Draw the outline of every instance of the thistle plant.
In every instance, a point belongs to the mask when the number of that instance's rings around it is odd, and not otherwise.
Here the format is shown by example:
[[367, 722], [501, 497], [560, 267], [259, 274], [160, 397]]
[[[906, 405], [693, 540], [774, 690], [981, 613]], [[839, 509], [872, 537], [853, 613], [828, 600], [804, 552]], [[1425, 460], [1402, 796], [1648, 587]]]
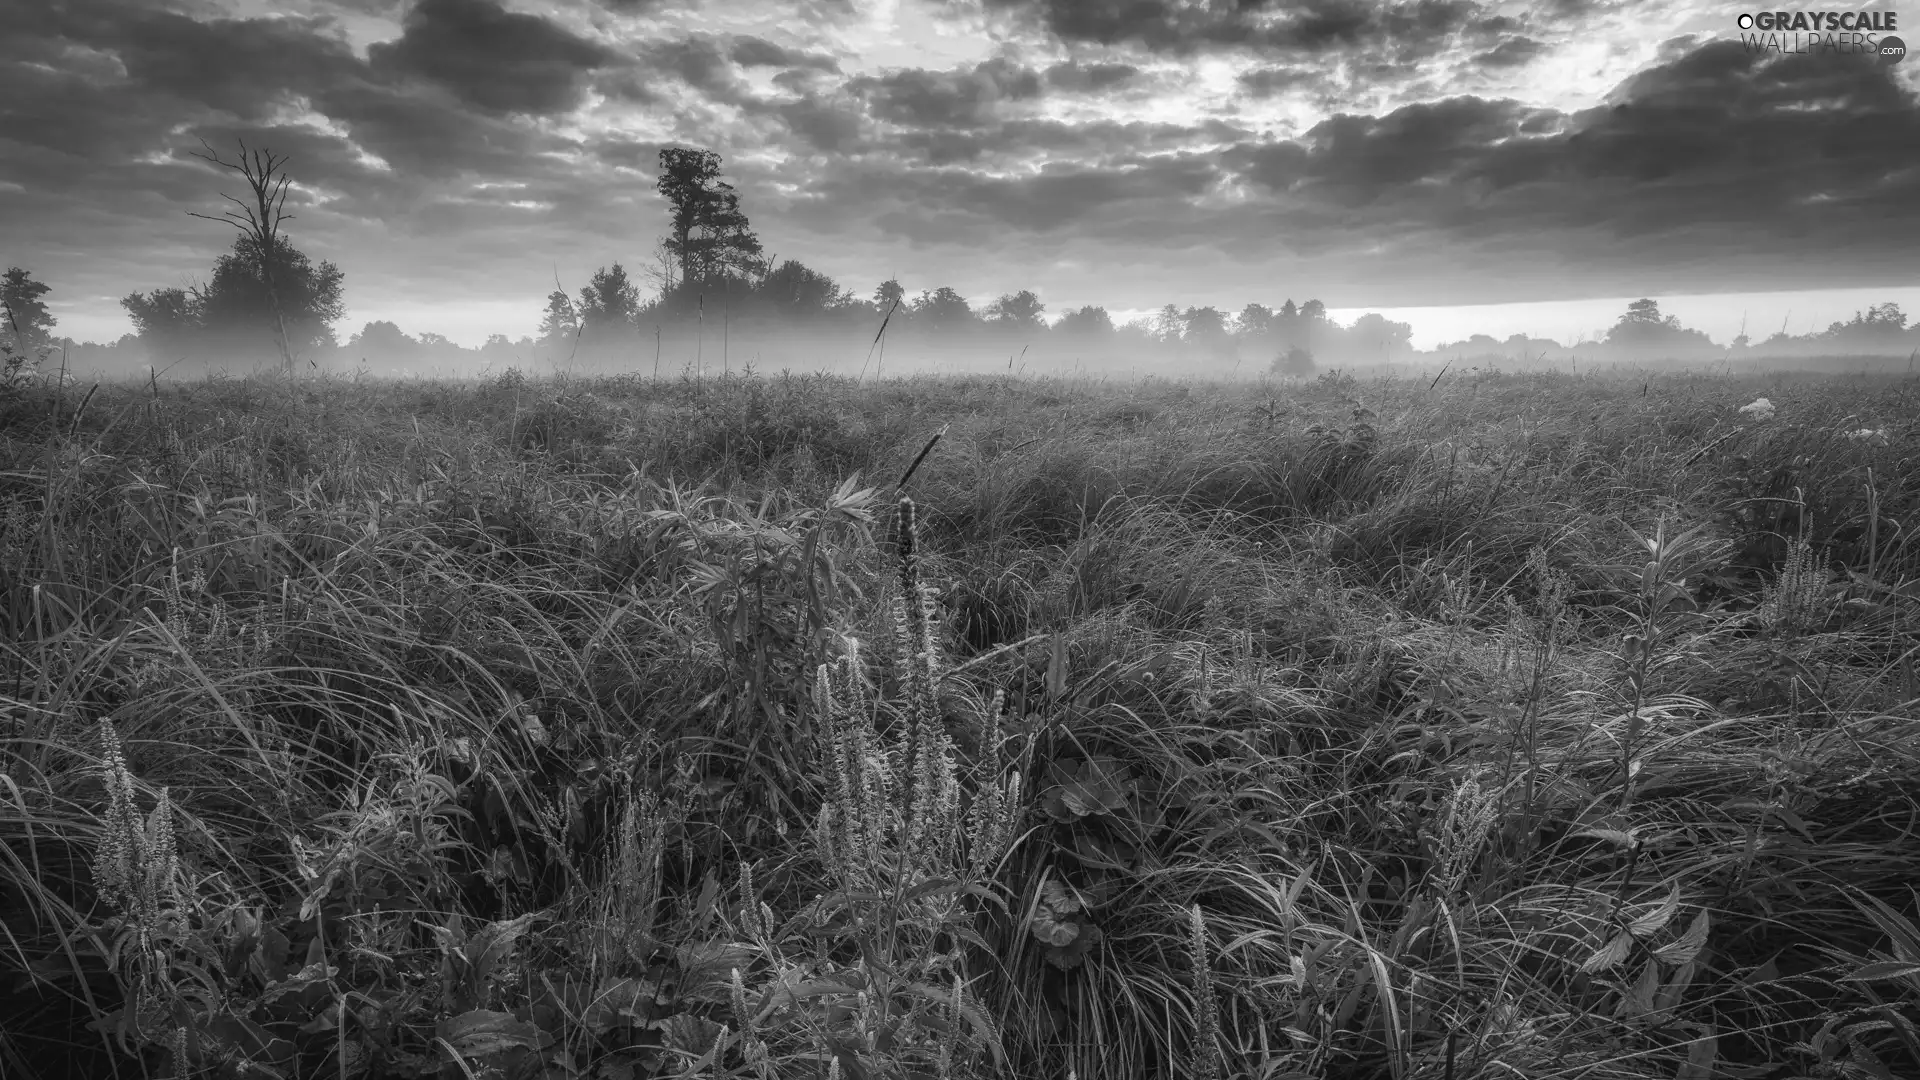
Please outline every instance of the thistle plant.
[[101, 744], [101, 774], [108, 798], [101, 839], [92, 869], [99, 896], [120, 912], [118, 923], [119, 939], [113, 951], [121, 958], [129, 984], [136, 988], [135, 1015], [151, 1003], [168, 963], [165, 943], [177, 934], [184, 911], [184, 896], [180, 886], [181, 870], [173, 824], [174, 811], [169, 788], [159, 790], [154, 808], [143, 817], [136, 802], [136, 783], [111, 720], [101, 719], [97, 727]]
[[1774, 580], [1763, 589], [1761, 602], [1754, 612], [1755, 619], [1769, 631], [1784, 636], [1792, 636], [1820, 629], [1829, 614], [1826, 571], [1814, 554], [1806, 539], [1802, 537], [1791, 542], [1787, 557]]

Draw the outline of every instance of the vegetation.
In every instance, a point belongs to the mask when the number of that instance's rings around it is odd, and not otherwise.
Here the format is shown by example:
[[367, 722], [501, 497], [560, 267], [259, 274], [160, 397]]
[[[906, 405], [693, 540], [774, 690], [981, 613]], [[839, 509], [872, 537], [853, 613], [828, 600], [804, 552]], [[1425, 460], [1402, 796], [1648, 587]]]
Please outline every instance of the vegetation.
[[1438, 380], [1360, 382], [1341, 374], [1259, 387], [992, 378], [854, 382], [824, 378], [535, 380], [513, 370], [482, 384], [154, 380], [77, 400], [43, 381], [9, 407], [0, 441], [0, 1070], [10, 1076], [863, 1077], [1900, 1077], [1920, 1073], [1920, 677], [1920, 475], [1916, 383], [1822, 378], [1455, 373]]

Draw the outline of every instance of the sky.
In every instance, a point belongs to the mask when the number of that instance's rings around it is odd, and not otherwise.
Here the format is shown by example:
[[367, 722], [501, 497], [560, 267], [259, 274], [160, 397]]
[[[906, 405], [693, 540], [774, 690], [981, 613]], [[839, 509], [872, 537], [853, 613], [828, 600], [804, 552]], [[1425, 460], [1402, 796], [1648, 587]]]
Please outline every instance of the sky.
[[[108, 341], [131, 329], [117, 300], [131, 292], [203, 280], [233, 232], [189, 213], [218, 214], [236, 179], [191, 156], [203, 142], [230, 154], [238, 137], [289, 157], [293, 243], [346, 271], [344, 336], [377, 318], [465, 343], [532, 333], [555, 281], [576, 293], [596, 267], [619, 261], [644, 280], [667, 215], [653, 184], [659, 149], [676, 144], [717, 150], [768, 253], [801, 261], [864, 295], [895, 274], [911, 293], [948, 285], [977, 302], [1029, 287], [1056, 313], [1092, 303], [1124, 316], [1160, 307], [1322, 300], [1337, 317], [1375, 311], [1412, 322], [1419, 346], [1480, 331], [1571, 339], [1601, 333], [1630, 298], [1649, 296], [1715, 338], [1815, 328], [1887, 299], [1920, 316], [1920, 60], [1890, 64], [1860, 52], [1757, 50], [1741, 39], [1739, 3], [1425, 0], [0, 0], [0, 264], [25, 266], [46, 284], [61, 334]], [[1907, 40], [1920, 39], [1920, 10], [1847, 8], [1892, 15]]]

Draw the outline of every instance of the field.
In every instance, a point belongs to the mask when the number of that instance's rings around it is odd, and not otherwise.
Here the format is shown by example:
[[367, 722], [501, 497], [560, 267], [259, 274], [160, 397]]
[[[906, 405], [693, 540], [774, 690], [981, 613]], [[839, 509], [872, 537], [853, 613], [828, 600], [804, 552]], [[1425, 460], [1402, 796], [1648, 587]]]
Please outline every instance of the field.
[[29, 392], [0, 426], [0, 1076], [1017, 1078], [1884, 1078], [1920, 1076], [1920, 382], [1888, 375], [1469, 372], [1419, 379], [1196, 385], [997, 376], [873, 380], [809, 377], [381, 382], [251, 379]]

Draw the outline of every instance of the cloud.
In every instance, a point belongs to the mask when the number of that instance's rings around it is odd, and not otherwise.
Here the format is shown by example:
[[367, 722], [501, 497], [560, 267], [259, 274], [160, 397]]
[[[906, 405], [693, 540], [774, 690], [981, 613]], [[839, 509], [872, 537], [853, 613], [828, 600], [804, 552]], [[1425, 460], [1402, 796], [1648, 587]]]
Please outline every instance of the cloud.
[[1496, 47], [1473, 56], [1473, 62], [1481, 67], [1492, 68], [1511, 68], [1523, 66], [1550, 50], [1543, 43], [1524, 36], [1515, 36], [1503, 40]]
[[1514, 27], [1512, 19], [1490, 13], [1476, 0], [1412, 0], [1403, 3], [1372, 0], [1122, 0], [978, 0], [985, 9], [1040, 28], [1067, 43], [1139, 47], [1151, 52], [1178, 55], [1220, 48], [1243, 48], [1311, 53], [1388, 46], [1425, 53], [1436, 51], [1444, 40], [1465, 31], [1481, 37]]
[[1044, 77], [1051, 88], [1068, 93], [1096, 93], [1128, 84], [1141, 74], [1141, 69], [1131, 64], [1119, 63], [1082, 63], [1076, 59], [1054, 64], [1045, 70]]
[[742, 67], [773, 67], [811, 69], [828, 72], [838, 72], [839, 62], [829, 55], [788, 48], [754, 35], [740, 35], [733, 39], [729, 52], [730, 60]]
[[1037, 98], [1043, 90], [1038, 72], [998, 57], [967, 68], [942, 71], [908, 68], [876, 76], [859, 76], [847, 82], [848, 92], [865, 99], [874, 117], [912, 128], [967, 128], [988, 125], [1001, 115], [1004, 104]]
[[370, 67], [377, 73], [425, 79], [447, 89], [463, 102], [490, 114], [552, 115], [569, 111], [580, 104], [591, 72], [616, 64], [616, 55], [603, 46], [579, 37], [540, 16], [509, 12], [492, 0], [418, 0], [406, 15], [403, 34], [397, 41], [373, 44], [368, 51]]

